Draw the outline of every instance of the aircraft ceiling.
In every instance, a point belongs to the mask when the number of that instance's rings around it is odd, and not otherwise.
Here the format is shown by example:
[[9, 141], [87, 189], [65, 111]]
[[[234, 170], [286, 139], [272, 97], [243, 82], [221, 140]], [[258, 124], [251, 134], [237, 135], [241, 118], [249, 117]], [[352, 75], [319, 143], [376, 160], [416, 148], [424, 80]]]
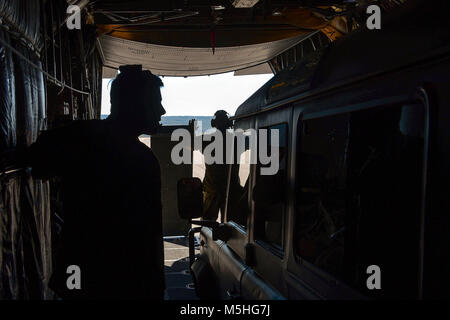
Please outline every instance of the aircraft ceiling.
[[[290, 47], [292, 43], [318, 30], [323, 31], [332, 41], [348, 31], [345, 15], [348, 6], [357, 11], [359, 2], [367, 2], [363, 0], [183, 0], [132, 0], [128, 1], [116, 0], [68, 0], [69, 3], [79, 5], [87, 11], [87, 22], [97, 26], [99, 37], [98, 44], [102, 47], [104, 54], [104, 64], [114, 68], [123, 63], [140, 63], [139, 59], [145, 62], [145, 66], [161, 75], [172, 75], [187, 76], [218, 73], [228, 71], [233, 68], [240, 69], [244, 66], [249, 67], [257, 65], [272, 58], [274, 54], [279, 53]], [[269, 48], [258, 54], [249, 54], [249, 50], [255, 50], [265, 42]], [[147, 50], [148, 55], [129, 54], [139, 48]], [[177, 67], [182, 65], [182, 71], [176, 72]], [[141, 43], [150, 44], [146, 46]]]
[[302, 35], [290, 38], [264, 43], [241, 46], [227, 47], [222, 47], [216, 48], [213, 54], [210, 48], [200, 48], [184, 47], [164, 46], [133, 41], [118, 38], [110, 36], [103, 35], [99, 41], [104, 62], [106, 66], [117, 69], [121, 64], [133, 64], [137, 62], [143, 65], [144, 69], [151, 70], [153, 74], [171, 76], [182, 76], [205, 75], [228, 72], [243, 69], [264, 63], [273, 58], [282, 52], [294, 46], [309, 36], [307, 35]]

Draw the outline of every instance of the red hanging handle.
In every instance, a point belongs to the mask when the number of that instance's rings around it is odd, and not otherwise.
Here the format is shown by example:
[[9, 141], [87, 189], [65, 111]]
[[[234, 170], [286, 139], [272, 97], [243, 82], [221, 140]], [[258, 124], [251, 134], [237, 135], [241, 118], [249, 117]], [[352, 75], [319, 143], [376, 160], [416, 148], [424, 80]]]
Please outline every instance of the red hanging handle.
[[212, 29], [210, 33], [210, 38], [212, 51], [213, 55], [215, 54], [216, 38], [216, 34], [215, 29]]

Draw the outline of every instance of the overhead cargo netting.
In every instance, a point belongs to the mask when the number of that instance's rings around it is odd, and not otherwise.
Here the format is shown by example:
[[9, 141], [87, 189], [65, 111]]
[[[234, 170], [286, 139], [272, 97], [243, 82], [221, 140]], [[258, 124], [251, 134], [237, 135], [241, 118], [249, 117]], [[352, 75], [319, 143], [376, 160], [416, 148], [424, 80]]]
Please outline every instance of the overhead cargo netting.
[[231, 47], [221, 47], [215, 48], [214, 55], [211, 48], [199, 48], [177, 47], [166, 46], [150, 44], [122, 39], [105, 35], [99, 38], [99, 45], [101, 49], [103, 62], [105, 66], [116, 69], [121, 65], [138, 63], [143, 65], [143, 68], [147, 69], [158, 75], [171, 76], [193, 76], [208, 75], [228, 72], [242, 69], [258, 65], [266, 62], [311, 36], [314, 32], [309, 34], [265, 43], [250, 45]]

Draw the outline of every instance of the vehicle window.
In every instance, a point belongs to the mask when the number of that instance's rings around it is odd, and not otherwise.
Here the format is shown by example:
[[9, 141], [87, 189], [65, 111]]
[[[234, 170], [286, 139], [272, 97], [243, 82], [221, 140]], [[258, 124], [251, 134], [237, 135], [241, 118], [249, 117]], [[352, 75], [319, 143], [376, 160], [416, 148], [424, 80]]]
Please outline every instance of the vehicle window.
[[285, 209], [286, 180], [287, 158], [287, 124], [279, 124], [268, 128], [267, 138], [269, 155], [272, 146], [271, 135], [271, 130], [277, 130], [279, 135], [277, 151], [279, 155], [278, 160], [279, 161], [278, 170], [275, 175], [262, 175], [260, 169], [264, 167], [269, 167], [269, 164], [263, 165], [258, 161], [256, 173], [256, 182], [253, 191], [253, 199], [255, 203], [255, 216], [254, 220], [255, 236], [255, 240], [260, 240], [280, 251], [283, 249], [283, 221]]
[[[380, 108], [304, 121], [300, 132], [297, 158], [296, 197], [296, 223], [294, 237], [294, 250], [298, 256], [370, 296], [387, 298], [394, 297], [415, 298], [417, 293], [419, 239], [424, 141], [424, 110], [422, 105], [405, 105]], [[367, 268], [373, 264], [381, 268], [382, 290], [367, 290]]]
[[246, 140], [246, 147], [243, 153], [237, 154], [239, 148], [234, 148], [235, 155], [235, 159], [239, 159], [239, 163], [236, 161], [231, 165], [229, 181], [229, 191], [227, 213], [227, 220], [236, 223], [246, 230], [247, 226], [247, 220], [249, 212], [248, 191], [249, 185], [250, 163], [250, 151], [248, 147], [247, 137]]

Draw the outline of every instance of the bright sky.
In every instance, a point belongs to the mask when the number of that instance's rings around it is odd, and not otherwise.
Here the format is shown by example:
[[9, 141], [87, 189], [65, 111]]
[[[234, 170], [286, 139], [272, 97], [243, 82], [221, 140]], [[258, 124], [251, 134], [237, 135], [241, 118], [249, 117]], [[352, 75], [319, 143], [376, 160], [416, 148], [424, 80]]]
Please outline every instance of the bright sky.
[[[162, 78], [164, 85], [162, 89], [162, 103], [167, 112], [165, 116], [181, 116], [185, 115], [202, 116], [212, 116], [217, 110], [222, 109], [227, 111], [230, 115], [234, 115], [237, 107], [249, 97], [266, 82], [273, 76], [271, 74], [240, 76], [234, 76], [233, 72], [210, 76], [188, 77], [166, 77]], [[110, 79], [103, 79], [102, 102], [102, 114], [110, 114], [110, 109], [109, 84]]]

